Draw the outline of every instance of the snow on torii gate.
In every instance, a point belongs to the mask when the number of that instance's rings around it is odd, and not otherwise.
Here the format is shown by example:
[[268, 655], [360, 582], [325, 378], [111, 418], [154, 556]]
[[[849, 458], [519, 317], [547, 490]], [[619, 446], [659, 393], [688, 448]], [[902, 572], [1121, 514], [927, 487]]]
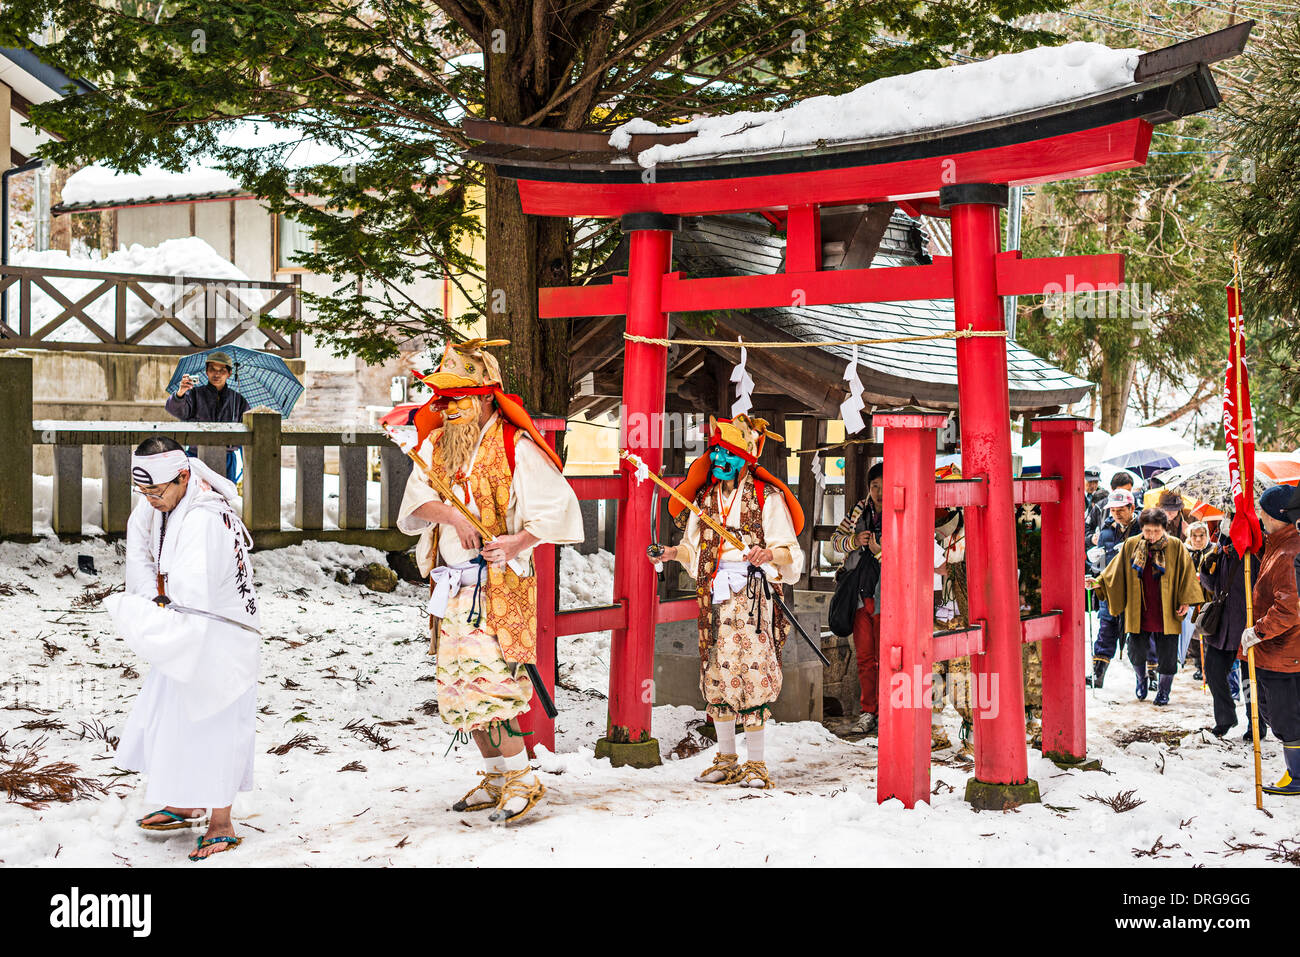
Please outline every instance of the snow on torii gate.
[[[629, 273], [607, 285], [539, 289], [539, 318], [626, 315], [626, 334], [667, 339], [669, 312], [952, 298], [957, 329], [1004, 333], [1001, 296], [1042, 294], [1049, 288], [1116, 286], [1124, 280], [1122, 255], [1022, 259], [1018, 251], [1000, 252], [999, 209], [1006, 205], [1007, 188], [1144, 165], [1154, 125], [1215, 107], [1221, 99], [1206, 64], [1239, 54], [1253, 24], [1245, 23], [1140, 56], [1133, 83], [1077, 101], [917, 136], [660, 164], [650, 176], [608, 147], [605, 134], [546, 131], [467, 119], [465, 130], [485, 143], [467, 154], [517, 182], [523, 210], [532, 215], [618, 218], [630, 238]], [[1091, 422], [1062, 415], [1035, 420], [1043, 437], [1042, 480], [1012, 480], [1005, 337], [962, 337], [956, 342], [963, 481], [934, 482], [935, 432], [945, 417], [917, 409], [876, 412], [873, 421], [884, 429], [884, 507], [878, 800], [898, 797], [908, 808], [930, 796], [929, 689], [933, 662], [970, 654], [974, 679], [975, 772], [966, 797], [981, 807], [1008, 807], [1038, 797], [1027, 771], [1021, 644], [1041, 641], [1043, 678], [1043, 753], [1065, 763], [1085, 760], [1082, 540], [1082, 434]], [[580, 497], [619, 499], [613, 608], [541, 615], [539, 637], [612, 628], [608, 730], [596, 750], [620, 764], [659, 764], [658, 745], [651, 736], [655, 625], [695, 617], [695, 598], [659, 603], [654, 570], [644, 555], [651, 538], [651, 483], [634, 483], [626, 466], [620, 477], [572, 480]], [[819, 207], [883, 202], [951, 217], [952, 255], [922, 266], [821, 270]], [[672, 236], [682, 217], [746, 211], [786, 223], [785, 272], [772, 275], [690, 279], [671, 271]], [[661, 434], [667, 358], [664, 346], [628, 340], [624, 359], [623, 441], [655, 471], [662, 468]], [[934, 636], [931, 587], [935, 505], [966, 508], [969, 629]], [[1043, 504], [1042, 600], [1046, 615], [1020, 620], [1013, 509], [1017, 501]], [[632, 136], [631, 150], [685, 141], [689, 133]]]

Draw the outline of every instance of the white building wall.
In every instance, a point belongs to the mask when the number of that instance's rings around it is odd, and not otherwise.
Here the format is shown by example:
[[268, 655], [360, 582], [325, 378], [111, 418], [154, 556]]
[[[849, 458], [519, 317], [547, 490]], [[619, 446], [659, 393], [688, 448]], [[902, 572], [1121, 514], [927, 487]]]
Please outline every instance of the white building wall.
[[204, 239], [222, 258], [230, 258], [230, 214], [232, 201], [206, 202], [194, 204], [195, 236]]
[[190, 233], [188, 204], [142, 206], [121, 208], [118, 213], [118, 242], [128, 247], [136, 243], [149, 248], [169, 239], [188, 237]]

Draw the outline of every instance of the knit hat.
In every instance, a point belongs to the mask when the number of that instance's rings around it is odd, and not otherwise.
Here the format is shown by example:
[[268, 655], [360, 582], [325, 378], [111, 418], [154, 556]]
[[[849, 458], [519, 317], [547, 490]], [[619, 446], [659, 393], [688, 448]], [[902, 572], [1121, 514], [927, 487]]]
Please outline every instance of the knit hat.
[[1259, 499], [1260, 506], [1265, 513], [1278, 521], [1289, 522], [1300, 521], [1300, 488], [1287, 485], [1276, 485], [1263, 492]]

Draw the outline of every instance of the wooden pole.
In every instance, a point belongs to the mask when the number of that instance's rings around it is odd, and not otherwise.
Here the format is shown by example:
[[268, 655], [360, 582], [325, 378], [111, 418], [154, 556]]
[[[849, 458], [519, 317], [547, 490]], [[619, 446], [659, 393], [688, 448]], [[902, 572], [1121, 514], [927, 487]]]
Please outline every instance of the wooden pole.
[[[1239, 473], [1242, 484], [1243, 496], [1253, 496], [1253, 474], [1250, 488], [1246, 487], [1244, 468], [1244, 445], [1242, 433], [1243, 424], [1241, 412], [1242, 394], [1241, 365], [1244, 360], [1242, 350], [1240, 304], [1240, 264], [1234, 240], [1234, 285], [1238, 298], [1238, 321], [1231, 326], [1236, 358], [1234, 369], [1236, 384], [1236, 398], [1233, 411], [1235, 426]], [[1248, 673], [1251, 695], [1251, 721], [1254, 757], [1256, 808], [1263, 810], [1263, 799], [1258, 707], [1258, 695], [1254, 650], [1252, 646], [1247, 651]], [[1253, 599], [1251, 579], [1251, 553], [1248, 549], [1243, 556], [1243, 568], [1247, 627], [1253, 627]]]
[[[652, 470], [647, 469], [647, 476], [695, 515], [700, 521], [712, 529], [744, 555], [750, 548], [735, 537], [722, 525], [705, 513]], [[620, 457], [628, 460], [635, 466], [642, 464], [639, 458], [626, 450], [620, 450]]]
[[[455, 506], [476, 530], [484, 544], [492, 540], [495, 536], [468, 508], [420, 457], [416, 450], [402, 448], [406, 454], [422, 471], [429, 480], [433, 488], [443, 497], [446, 502]], [[391, 430], [386, 431], [396, 444], [397, 440]]]

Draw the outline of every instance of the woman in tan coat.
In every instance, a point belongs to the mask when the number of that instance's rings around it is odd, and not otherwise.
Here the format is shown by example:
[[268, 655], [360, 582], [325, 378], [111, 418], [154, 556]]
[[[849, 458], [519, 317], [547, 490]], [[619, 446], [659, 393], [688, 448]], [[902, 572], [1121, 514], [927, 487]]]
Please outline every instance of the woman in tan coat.
[[1149, 637], [1154, 638], [1157, 652], [1159, 681], [1155, 705], [1167, 705], [1177, 666], [1178, 642], [1182, 619], [1188, 614], [1189, 606], [1205, 600], [1191, 557], [1182, 542], [1167, 533], [1168, 518], [1160, 508], [1148, 508], [1139, 515], [1140, 534], [1127, 539], [1099, 579], [1089, 579], [1089, 585], [1099, 590], [1110, 608], [1124, 623], [1130, 660], [1136, 672], [1136, 696], [1140, 701], [1147, 697], [1146, 661]]

